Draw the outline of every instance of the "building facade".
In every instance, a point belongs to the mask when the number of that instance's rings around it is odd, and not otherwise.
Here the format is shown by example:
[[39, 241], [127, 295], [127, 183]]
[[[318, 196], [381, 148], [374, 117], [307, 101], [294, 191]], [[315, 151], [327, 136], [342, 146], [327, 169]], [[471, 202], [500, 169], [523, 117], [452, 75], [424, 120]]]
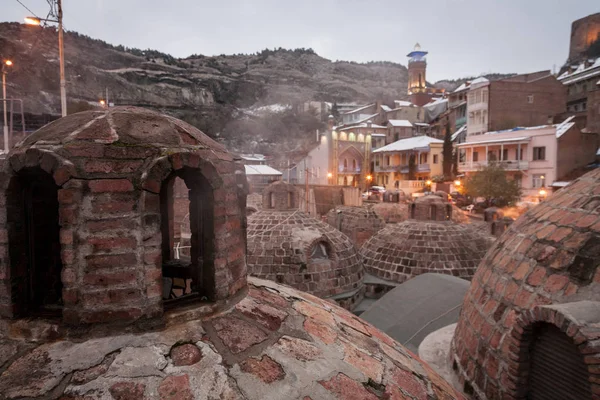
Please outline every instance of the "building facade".
[[495, 81], [490, 81], [482, 77], [476, 79], [470, 83], [467, 98], [467, 112], [468, 124], [467, 132], [468, 136], [482, 134], [486, 132], [508, 129], [520, 126], [536, 126], [553, 122], [554, 116], [564, 113], [566, 109], [566, 90], [554, 76], [548, 71], [542, 71], [534, 73], [523, 74]]
[[[373, 151], [374, 169], [375, 174], [374, 181], [380, 186], [384, 186], [387, 190], [402, 189], [403, 185], [403, 181], [425, 181], [434, 176], [442, 175], [442, 153], [443, 141], [426, 136], [411, 137], [413, 138], [402, 139]], [[414, 166], [410, 166], [412, 157]]]
[[598, 135], [583, 133], [570, 118], [559, 124], [522, 128], [517, 128], [478, 135], [468, 135], [465, 142], [457, 145], [459, 152], [459, 172], [464, 173], [468, 176], [493, 163], [499, 163], [511, 178], [520, 181], [524, 199], [534, 201], [544, 197], [544, 193], [549, 194], [553, 183], [559, 180], [573, 170], [584, 166], [593, 161], [599, 144]]
[[445, 89], [436, 89], [427, 86], [426, 77], [426, 72], [427, 62], [426, 57], [428, 52], [421, 49], [421, 46], [417, 43], [412, 51], [406, 56], [409, 58], [408, 65], [408, 93], [412, 103], [419, 107], [429, 102], [434, 94], [443, 94]]

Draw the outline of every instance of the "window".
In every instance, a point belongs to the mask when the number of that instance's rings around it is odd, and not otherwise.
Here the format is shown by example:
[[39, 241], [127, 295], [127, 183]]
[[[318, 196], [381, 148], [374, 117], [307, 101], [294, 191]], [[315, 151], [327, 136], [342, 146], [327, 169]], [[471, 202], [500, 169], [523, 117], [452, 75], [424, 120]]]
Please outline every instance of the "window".
[[348, 167], [348, 160], [345, 158], [343, 162], [344, 169], [347, 169]]
[[353, 170], [356, 170], [357, 166], [356, 160], [354, 158], [352, 161], [352, 166]]
[[[207, 179], [196, 169], [185, 167], [174, 173], [163, 182], [160, 192], [162, 247], [163, 299], [169, 303], [182, 298], [199, 298], [209, 295], [211, 291], [209, 275], [212, 270], [214, 231], [210, 228], [213, 226], [214, 206], [212, 189]], [[182, 229], [187, 223], [189, 228]], [[189, 218], [188, 223], [184, 221]]]
[[545, 160], [545, 147], [533, 147], [533, 161], [536, 161]]
[[527, 97], [527, 103], [529, 104], [533, 104], [534, 102], [534, 95], [530, 95], [528, 96]]
[[508, 160], [508, 149], [503, 149], [502, 156], [502, 160]]
[[328, 252], [327, 244], [324, 242], [318, 242], [318, 243], [314, 245], [312, 249], [311, 256], [310, 256], [312, 260], [319, 259], [325, 259], [325, 260], [329, 259]]
[[488, 91], [487, 90], [483, 90], [485, 91], [482, 91], [482, 102], [485, 103], [487, 102], [488, 95]]
[[438, 164], [438, 155], [433, 155], [433, 164]]
[[472, 155], [473, 160], [471, 160], [477, 162], [478, 160], [478, 152], [474, 151]]
[[52, 176], [41, 169], [37, 167], [23, 169], [19, 174], [11, 179], [6, 192], [7, 208], [12, 211], [6, 214], [9, 238], [10, 270], [10, 277], [12, 289], [11, 297], [14, 315], [18, 317], [36, 314], [49, 315], [60, 314], [62, 307], [62, 283], [61, 274], [62, 266], [60, 237], [58, 188]]
[[388, 166], [390, 165], [390, 158], [389, 156], [385, 156], [385, 165]]
[[532, 187], [534, 188], [538, 188], [545, 187], [545, 175], [541, 174], [533, 174], [532, 177]]

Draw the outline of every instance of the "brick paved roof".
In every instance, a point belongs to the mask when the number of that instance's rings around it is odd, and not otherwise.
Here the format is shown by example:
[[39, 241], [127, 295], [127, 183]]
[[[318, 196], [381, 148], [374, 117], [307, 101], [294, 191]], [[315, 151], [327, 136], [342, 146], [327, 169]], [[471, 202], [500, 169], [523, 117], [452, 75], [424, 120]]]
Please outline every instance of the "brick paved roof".
[[209, 398], [261, 400], [296, 399], [346, 399], [353, 400], [403, 399], [458, 400], [465, 399], [422, 361], [382, 332], [343, 309], [310, 295], [266, 281], [249, 278], [249, 294], [229, 310], [220, 312], [213, 316], [169, 326], [161, 331], [133, 334], [112, 335], [85, 340], [55, 340], [46, 344], [0, 339], [0, 394], [5, 399], [31, 398], [92, 399], [205, 399]]
[[[461, 378], [483, 398], [519, 399], [527, 386], [527, 351], [533, 326], [542, 322], [554, 325], [572, 339], [588, 364], [589, 381], [594, 383], [591, 390], [599, 399], [600, 390], [597, 364], [600, 356], [597, 345], [600, 334], [600, 263], [600, 170], [595, 170], [583, 176], [522, 216], [509, 227], [480, 263], [464, 302], [462, 312], [453, 341], [453, 353]], [[585, 306], [590, 300], [595, 302], [593, 307]]]

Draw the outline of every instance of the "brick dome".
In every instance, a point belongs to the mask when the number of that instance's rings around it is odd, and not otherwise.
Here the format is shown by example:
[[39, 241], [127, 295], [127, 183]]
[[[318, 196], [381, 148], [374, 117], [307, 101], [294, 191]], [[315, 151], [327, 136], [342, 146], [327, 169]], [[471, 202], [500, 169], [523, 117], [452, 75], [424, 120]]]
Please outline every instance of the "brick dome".
[[397, 224], [388, 225], [364, 244], [361, 251], [366, 272], [386, 280], [401, 283], [414, 276], [424, 273], [443, 273], [470, 279], [474, 274], [477, 264], [485, 254], [490, 243], [468, 225], [458, 224], [451, 221], [451, 206], [437, 196], [424, 196], [410, 206], [411, 219]]
[[329, 211], [326, 216], [327, 223], [340, 231], [350, 238], [359, 249], [365, 241], [375, 234], [385, 226], [385, 221], [374, 212], [372, 207], [339, 206]]
[[168, 327], [158, 331], [97, 337], [86, 340], [55, 340], [45, 343], [0, 340], [0, 362], [4, 365], [0, 375], [0, 392], [6, 400], [27, 398], [94, 399], [246, 399], [250, 400], [327, 399], [354, 399], [358, 400], [403, 399], [460, 400], [465, 399], [426, 364], [387, 335], [343, 309], [315, 297], [272, 282], [249, 278], [249, 294], [225, 311], [191, 321], [171, 321]]
[[409, 213], [409, 205], [404, 203], [400, 203], [380, 202], [382, 203], [377, 203], [372, 206], [373, 211], [384, 220], [385, 223], [396, 223], [404, 221], [408, 219]]
[[475, 392], [480, 398], [494, 399], [549, 398], [545, 390], [551, 390], [558, 399], [597, 399], [600, 395], [599, 347], [600, 329], [600, 169], [583, 176], [522, 216], [510, 226], [481, 261], [465, 299], [453, 341], [454, 365], [468, 392]]
[[[246, 191], [243, 169], [225, 149], [197, 129], [177, 119], [139, 108], [117, 107], [108, 110], [83, 112], [59, 119], [30, 135], [10, 152], [0, 177], [0, 198], [7, 211], [0, 224], [7, 245], [0, 248], [0, 317], [15, 318], [51, 314], [73, 324], [143, 319], [162, 315], [165, 301], [177, 296], [166, 289], [169, 282], [182, 281], [179, 294], [192, 294], [216, 307], [246, 287], [244, 212]], [[189, 206], [191, 237], [191, 256], [185, 263], [173, 253], [173, 185], [176, 178], [182, 179], [189, 190]]]

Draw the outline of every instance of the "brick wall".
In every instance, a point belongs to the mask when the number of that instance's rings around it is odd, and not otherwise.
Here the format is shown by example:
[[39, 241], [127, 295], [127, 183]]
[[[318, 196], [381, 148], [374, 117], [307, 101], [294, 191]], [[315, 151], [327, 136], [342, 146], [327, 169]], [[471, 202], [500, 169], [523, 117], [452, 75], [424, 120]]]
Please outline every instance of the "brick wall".
[[[550, 77], [527, 83], [508, 81], [494, 81], [490, 83], [489, 96], [489, 131], [508, 129], [518, 126], [534, 126], [548, 124], [550, 117], [566, 111], [566, 98], [567, 88], [559, 82], [551, 75]], [[529, 103], [527, 98], [533, 94], [533, 103]]]
[[582, 133], [578, 126], [573, 126], [558, 139], [557, 161], [556, 163], [557, 167], [556, 176], [557, 180], [560, 180], [574, 170], [587, 165], [595, 160], [597, 150], [600, 145], [600, 138], [599, 134]]
[[593, 133], [600, 134], [600, 86], [596, 86], [599, 88], [588, 93], [587, 108], [587, 125], [588, 131]]
[[584, 60], [585, 56], [584, 54], [592, 43], [600, 37], [600, 13], [596, 13], [580, 19], [573, 22], [571, 28], [571, 35], [569, 53], [569, 61], [571, 62]]

